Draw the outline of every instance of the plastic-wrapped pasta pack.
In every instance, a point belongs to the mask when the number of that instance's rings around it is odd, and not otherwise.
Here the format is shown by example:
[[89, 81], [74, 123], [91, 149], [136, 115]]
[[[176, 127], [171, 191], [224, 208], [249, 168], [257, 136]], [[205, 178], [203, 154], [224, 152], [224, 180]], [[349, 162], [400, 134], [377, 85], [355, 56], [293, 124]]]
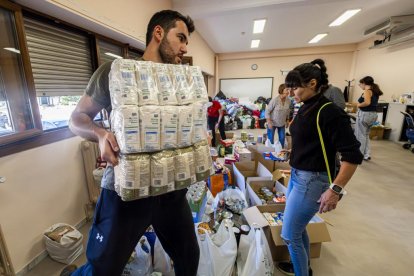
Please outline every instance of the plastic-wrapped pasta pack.
[[150, 159], [150, 155], [146, 154], [130, 154], [128, 155], [120, 155], [119, 160], [119, 164], [114, 167], [115, 177], [115, 189], [116, 191], [123, 201], [129, 201], [147, 197], [149, 196], [151, 174], [150, 176], [150, 168], [151, 164]]
[[210, 156], [210, 149], [207, 143], [207, 141], [203, 141], [203, 142], [196, 143], [194, 146], [194, 154], [195, 168], [197, 181], [202, 181], [209, 177], [211, 172], [212, 164], [212, 160]]
[[174, 157], [175, 163], [175, 189], [177, 190], [185, 188], [196, 182], [195, 168], [194, 163], [194, 155], [192, 146], [187, 148], [179, 149], [175, 149], [175, 159]]
[[195, 143], [203, 141], [207, 139], [207, 108], [204, 103], [198, 102], [197, 102], [193, 104], [193, 137], [192, 142]]
[[139, 108], [140, 123], [141, 141], [141, 147], [143, 152], [151, 152], [160, 150], [160, 140], [161, 136], [160, 129], [160, 106], [144, 106]]
[[173, 86], [172, 80], [169, 69], [167, 64], [153, 63], [153, 70], [158, 90], [158, 99], [160, 105], [177, 105], [178, 103], [176, 94], [175, 90]]
[[179, 105], [184, 105], [193, 103], [194, 100], [192, 91], [191, 91], [188, 83], [186, 71], [185, 66], [181, 65], [177, 65], [169, 64], [169, 68], [172, 76], [173, 76], [173, 86], [176, 92], [176, 94], [177, 100]]
[[139, 123], [139, 113], [138, 106], [122, 106], [111, 111], [111, 126], [117, 140], [121, 153], [134, 153], [141, 152], [140, 134]]
[[208, 93], [204, 80], [201, 69], [199, 66], [188, 66], [187, 68], [186, 66], [187, 72], [187, 74], [189, 82], [189, 87], [192, 94], [195, 102], [201, 102], [205, 103], [209, 102], [208, 97]]
[[177, 106], [164, 106], [160, 107], [161, 111], [161, 149], [173, 149], [177, 148], [177, 144], [178, 134], [177, 132], [178, 128], [178, 114], [179, 110]]
[[165, 150], [158, 153], [151, 155], [151, 185], [150, 192], [151, 196], [158, 195], [170, 192], [175, 190], [175, 167], [174, 162], [175, 152], [171, 150]]
[[111, 69], [109, 76], [109, 86], [111, 98], [112, 106], [113, 110], [114, 109], [123, 105], [138, 105], [138, 89], [135, 75], [136, 73], [136, 64], [134, 60], [122, 59], [118, 59], [112, 62]]
[[179, 113], [178, 120], [178, 147], [184, 147], [192, 145], [193, 120], [193, 109], [192, 105], [188, 106], [179, 106], [178, 109]]
[[158, 91], [157, 87], [155, 83], [154, 75], [152, 70], [153, 63], [148, 61], [136, 61], [136, 66], [137, 70], [136, 73], [137, 77], [138, 97], [138, 102], [139, 106], [154, 105], [159, 105], [158, 98]]

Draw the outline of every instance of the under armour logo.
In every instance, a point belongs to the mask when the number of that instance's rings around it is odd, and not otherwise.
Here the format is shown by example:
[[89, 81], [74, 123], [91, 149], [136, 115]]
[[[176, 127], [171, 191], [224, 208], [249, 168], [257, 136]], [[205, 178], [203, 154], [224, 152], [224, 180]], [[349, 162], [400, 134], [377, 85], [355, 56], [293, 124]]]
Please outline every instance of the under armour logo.
[[101, 243], [103, 240], [103, 235], [100, 235], [98, 232], [96, 238], [96, 239], [100, 241]]

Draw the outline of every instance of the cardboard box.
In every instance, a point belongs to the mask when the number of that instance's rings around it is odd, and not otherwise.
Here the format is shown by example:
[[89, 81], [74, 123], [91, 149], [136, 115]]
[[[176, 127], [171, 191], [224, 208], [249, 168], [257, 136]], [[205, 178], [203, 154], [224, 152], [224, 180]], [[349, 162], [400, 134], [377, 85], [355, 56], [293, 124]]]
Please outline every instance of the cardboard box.
[[[285, 204], [273, 204], [271, 205], [264, 205], [251, 207], [243, 211], [245, 217], [250, 226], [256, 225], [263, 228], [265, 234], [272, 254], [273, 261], [279, 262], [289, 260], [290, 258], [288, 250], [284, 242], [280, 236], [281, 232], [282, 226], [270, 226], [266, 219], [263, 217], [262, 213], [267, 212], [269, 213], [284, 212]], [[319, 216], [315, 215], [311, 223], [308, 224], [306, 228], [309, 236], [310, 244], [310, 258], [316, 258], [320, 257], [322, 242], [327, 242], [331, 240], [326, 224]]]
[[356, 113], [357, 111], [357, 103], [351, 103], [347, 102], [346, 104], [345, 102], [345, 111], [348, 113]]
[[251, 161], [252, 155], [251, 151], [246, 148], [236, 148], [234, 154], [237, 160], [238, 158], [239, 162], [242, 162]]
[[265, 152], [269, 152], [274, 151], [274, 148], [268, 147], [262, 144], [258, 144], [254, 145], [250, 145], [246, 148], [251, 151], [252, 161], [263, 164], [270, 172], [273, 172], [275, 167], [274, 161], [264, 159], [263, 154]]
[[256, 163], [252, 161], [246, 162], [238, 162], [233, 164], [233, 170], [235, 182], [236, 184], [245, 195], [247, 200], [246, 183], [249, 183], [251, 181], [268, 180], [272, 180], [272, 175], [270, 171], [260, 163]]
[[370, 129], [369, 138], [371, 139], [378, 140], [382, 140], [384, 135], [384, 127], [382, 126], [374, 126]]
[[272, 172], [273, 178], [274, 181], [278, 181], [283, 185], [286, 187], [288, 187], [288, 185], [290, 178], [291, 170], [289, 169], [276, 169], [276, 170]]
[[[281, 192], [285, 194], [286, 194], [286, 187], [284, 186], [280, 183], [272, 180], [273, 181], [251, 181], [251, 182], [247, 184], [247, 192], [249, 201], [249, 205], [252, 206], [263, 205], [262, 201], [261, 200], [258, 195], [260, 193], [260, 189], [263, 187], [267, 187], [268, 188], [272, 191], [275, 186], [277, 192]], [[279, 203], [272, 201], [268, 201], [267, 204], [286, 204], [284, 203]]]

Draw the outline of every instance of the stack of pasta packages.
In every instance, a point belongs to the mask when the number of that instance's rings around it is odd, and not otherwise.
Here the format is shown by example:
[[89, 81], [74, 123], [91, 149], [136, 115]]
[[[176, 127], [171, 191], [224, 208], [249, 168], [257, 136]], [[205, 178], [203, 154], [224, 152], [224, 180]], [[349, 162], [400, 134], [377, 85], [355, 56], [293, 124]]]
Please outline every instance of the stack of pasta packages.
[[122, 200], [127, 201], [158, 195], [185, 188], [193, 184], [206, 179], [212, 172], [212, 164], [207, 137], [207, 120], [206, 111], [208, 104], [208, 95], [200, 67], [194, 66], [155, 63], [148, 61], [141, 61], [125, 59], [118, 59], [113, 61], [109, 77], [111, 99], [112, 103], [111, 122], [111, 129], [114, 133], [120, 148], [119, 165], [115, 167], [115, 189]]

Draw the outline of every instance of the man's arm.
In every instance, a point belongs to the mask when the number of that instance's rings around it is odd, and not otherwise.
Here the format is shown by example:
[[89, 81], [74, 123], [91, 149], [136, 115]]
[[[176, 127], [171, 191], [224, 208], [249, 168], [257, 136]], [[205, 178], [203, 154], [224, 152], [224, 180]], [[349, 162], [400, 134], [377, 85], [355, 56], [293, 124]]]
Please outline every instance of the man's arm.
[[101, 154], [101, 158], [115, 166], [118, 164], [117, 154], [119, 148], [113, 133], [108, 131], [94, 123], [93, 118], [104, 108], [87, 95], [83, 95], [72, 114], [69, 123], [69, 127], [73, 133], [88, 140], [98, 142]]

